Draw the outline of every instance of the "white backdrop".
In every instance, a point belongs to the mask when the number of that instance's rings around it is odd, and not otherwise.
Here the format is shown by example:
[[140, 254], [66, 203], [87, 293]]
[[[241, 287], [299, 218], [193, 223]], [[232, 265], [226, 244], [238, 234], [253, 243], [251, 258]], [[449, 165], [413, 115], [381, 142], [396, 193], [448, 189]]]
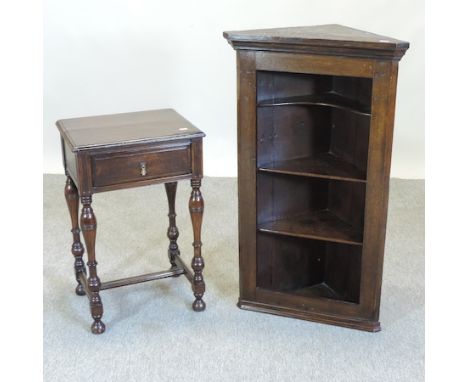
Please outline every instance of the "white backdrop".
[[63, 173], [60, 151], [59, 137], [55, 124], [56, 119], [72, 117], [172, 107], [207, 134], [204, 146], [204, 174], [211, 176], [237, 176], [236, 118], [236, 71], [235, 52], [221, 35], [224, 30], [234, 30], [336, 23], [408, 41], [411, 47], [400, 63], [392, 170], [392, 176], [404, 178], [424, 178], [424, 0], [330, 0], [323, 2], [307, 0], [201, 0], [197, 1], [117, 0], [44, 0], [44, 157], [43, 168], [46, 173]]

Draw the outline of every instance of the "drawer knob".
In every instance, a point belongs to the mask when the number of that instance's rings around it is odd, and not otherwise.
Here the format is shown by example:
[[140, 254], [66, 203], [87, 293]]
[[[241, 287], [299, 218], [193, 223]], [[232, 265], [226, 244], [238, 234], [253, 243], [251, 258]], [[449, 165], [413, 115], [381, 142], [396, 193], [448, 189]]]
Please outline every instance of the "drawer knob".
[[140, 162], [140, 172], [141, 176], [146, 176], [147, 174], [146, 166], [146, 162]]

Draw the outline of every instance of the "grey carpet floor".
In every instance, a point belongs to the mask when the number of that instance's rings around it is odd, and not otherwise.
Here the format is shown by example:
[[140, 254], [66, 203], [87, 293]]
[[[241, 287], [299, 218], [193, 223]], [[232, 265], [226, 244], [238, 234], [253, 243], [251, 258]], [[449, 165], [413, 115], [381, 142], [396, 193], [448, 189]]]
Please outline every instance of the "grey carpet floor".
[[[192, 296], [190, 286], [185, 277], [161, 280], [102, 292], [106, 333], [100, 336], [92, 335], [89, 330], [91, 321], [87, 299], [74, 294], [73, 258], [70, 252], [71, 240], [69, 216], [63, 196], [64, 175], [44, 175], [44, 317], [44, 381], [301, 381], [424, 381], [424, 182], [392, 179], [381, 307], [382, 331], [376, 334], [242, 310], [236, 307], [238, 292], [237, 193], [236, 178], [205, 178], [202, 189], [206, 200], [202, 234], [205, 269], [207, 311], [198, 314], [191, 310]], [[167, 208], [163, 185], [94, 195], [93, 205], [98, 221], [97, 248], [98, 271], [102, 281], [167, 269]], [[179, 244], [184, 258], [190, 263], [192, 234], [187, 206], [190, 189], [187, 182], [180, 182], [177, 196], [178, 225], [180, 232]]]

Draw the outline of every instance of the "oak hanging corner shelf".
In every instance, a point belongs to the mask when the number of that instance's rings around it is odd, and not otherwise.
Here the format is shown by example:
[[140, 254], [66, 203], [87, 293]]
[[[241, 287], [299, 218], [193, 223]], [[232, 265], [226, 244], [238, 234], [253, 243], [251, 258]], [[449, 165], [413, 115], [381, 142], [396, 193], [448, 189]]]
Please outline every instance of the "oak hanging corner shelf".
[[239, 308], [354, 328], [373, 332], [380, 330], [379, 315], [392, 141], [398, 63], [410, 45], [406, 42], [338, 25], [319, 26], [224, 32], [224, 36], [237, 52], [238, 86], [238, 162], [240, 287]]

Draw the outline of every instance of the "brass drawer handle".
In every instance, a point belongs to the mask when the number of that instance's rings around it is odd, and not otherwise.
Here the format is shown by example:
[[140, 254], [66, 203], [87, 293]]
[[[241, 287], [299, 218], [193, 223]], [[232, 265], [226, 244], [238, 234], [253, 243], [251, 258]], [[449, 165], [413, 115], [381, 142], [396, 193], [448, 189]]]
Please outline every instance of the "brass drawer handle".
[[140, 175], [142, 176], [146, 176], [147, 174], [146, 166], [146, 162], [140, 162]]

